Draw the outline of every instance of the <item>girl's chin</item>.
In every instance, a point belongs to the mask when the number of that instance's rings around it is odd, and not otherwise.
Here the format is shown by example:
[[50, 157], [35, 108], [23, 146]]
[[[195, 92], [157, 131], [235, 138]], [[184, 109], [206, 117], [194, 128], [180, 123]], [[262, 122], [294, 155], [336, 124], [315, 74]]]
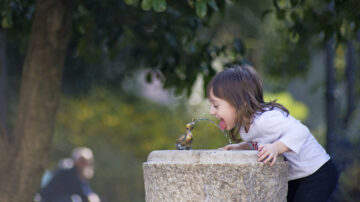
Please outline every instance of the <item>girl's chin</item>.
[[227, 127], [224, 129], [229, 131], [233, 129], [234, 129], [235, 126], [229, 126], [231, 127]]

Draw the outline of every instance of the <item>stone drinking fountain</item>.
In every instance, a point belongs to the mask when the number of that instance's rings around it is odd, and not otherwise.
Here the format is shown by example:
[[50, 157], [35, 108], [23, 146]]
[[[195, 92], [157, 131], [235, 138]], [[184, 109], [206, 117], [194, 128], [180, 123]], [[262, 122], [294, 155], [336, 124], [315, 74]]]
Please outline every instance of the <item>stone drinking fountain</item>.
[[143, 163], [143, 167], [145, 190], [145, 197], [147, 202], [182, 201], [192, 201], [196, 202], [207, 201], [212, 201], [216, 202], [220, 201], [265, 202], [286, 202], [288, 164], [282, 157], [277, 158], [277, 162], [272, 167], [257, 161], [257, 151], [251, 150], [234, 150], [230, 151], [212, 150], [191, 150], [191, 145], [193, 138], [191, 131], [199, 120], [206, 120], [204, 119], [197, 119], [186, 125], [186, 133], [179, 138], [176, 143], [177, 150], [165, 150], [153, 151], [148, 155], [147, 162]]

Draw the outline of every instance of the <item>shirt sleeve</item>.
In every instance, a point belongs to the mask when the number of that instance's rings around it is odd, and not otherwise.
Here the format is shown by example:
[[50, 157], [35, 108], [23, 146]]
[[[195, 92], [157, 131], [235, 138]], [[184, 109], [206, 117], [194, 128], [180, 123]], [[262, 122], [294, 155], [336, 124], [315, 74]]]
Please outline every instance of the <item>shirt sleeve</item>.
[[293, 124], [287, 129], [279, 140], [281, 142], [287, 146], [287, 147], [293, 151], [298, 154], [300, 150], [304, 144], [311, 134], [308, 128], [299, 122], [297, 124]]
[[306, 140], [311, 134], [307, 127], [300, 123], [301, 122], [279, 110], [273, 110], [271, 111], [265, 112], [261, 115], [259, 121], [255, 124], [257, 124], [258, 133], [261, 134], [263, 144], [264, 143], [273, 143], [277, 141], [281, 141], [284, 144], [290, 149], [296, 153], [298, 153]]

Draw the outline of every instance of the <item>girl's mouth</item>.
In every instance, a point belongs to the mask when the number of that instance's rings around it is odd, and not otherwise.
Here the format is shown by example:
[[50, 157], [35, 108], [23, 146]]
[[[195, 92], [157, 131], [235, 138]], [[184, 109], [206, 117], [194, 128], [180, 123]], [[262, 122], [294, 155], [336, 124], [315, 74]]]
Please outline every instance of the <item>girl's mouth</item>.
[[226, 128], [226, 124], [224, 120], [222, 118], [219, 123], [219, 126], [221, 130], [225, 130]]

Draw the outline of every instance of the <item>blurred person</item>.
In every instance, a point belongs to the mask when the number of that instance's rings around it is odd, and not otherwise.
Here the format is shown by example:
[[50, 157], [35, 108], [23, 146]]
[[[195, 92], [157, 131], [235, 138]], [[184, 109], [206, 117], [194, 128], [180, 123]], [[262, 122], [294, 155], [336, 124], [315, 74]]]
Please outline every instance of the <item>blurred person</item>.
[[66, 158], [59, 161], [57, 170], [56, 170], [50, 174], [47, 174], [47, 179], [42, 182], [42, 186], [39, 192], [35, 198], [35, 201], [46, 202], [100, 202], [100, 199], [90, 186], [89, 181], [94, 175], [94, 157], [92, 152], [89, 148], [83, 147], [78, 147], [73, 150], [70, 158]]

